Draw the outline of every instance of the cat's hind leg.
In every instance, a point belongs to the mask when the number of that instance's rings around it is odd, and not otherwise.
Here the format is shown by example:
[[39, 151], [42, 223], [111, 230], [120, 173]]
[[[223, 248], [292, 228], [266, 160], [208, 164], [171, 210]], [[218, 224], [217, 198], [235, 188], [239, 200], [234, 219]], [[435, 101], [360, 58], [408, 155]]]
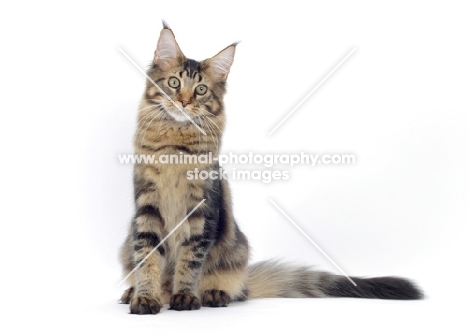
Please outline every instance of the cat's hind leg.
[[238, 300], [244, 300], [247, 298], [246, 277], [246, 273], [245, 269], [218, 269], [220, 270], [211, 271], [203, 275], [201, 281], [200, 288], [202, 299], [202, 305], [209, 307], [226, 307], [231, 301]]

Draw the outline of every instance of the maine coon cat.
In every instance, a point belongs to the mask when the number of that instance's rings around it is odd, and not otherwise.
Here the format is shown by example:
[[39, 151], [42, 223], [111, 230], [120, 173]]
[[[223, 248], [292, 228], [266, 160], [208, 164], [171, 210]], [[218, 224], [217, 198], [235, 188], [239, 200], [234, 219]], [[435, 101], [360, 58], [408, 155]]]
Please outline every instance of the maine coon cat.
[[[248, 265], [249, 251], [248, 241], [237, 225], [232, 212], [229, 186], [226, 180], [187, 179], [187, 172], [196, 169], [210, 171], [219, 171], [218, 163], [189, 163], [182, 164], [137, 164], [134, 168], [134, 189], [135, 211], [127, 238], [121, 248], [120, 257], [126, 276], [190, 213], [188, 219], [137, 268], [127, 281], [130, 287], [121, 298], [121, 302], [130, 304], [130, 312], [134, 314], [157, 314], [167, 302], [172, 310], [196, 310], [202, 306], [217, 307], [227, 306], [230, 302], [263, 297], [347, 297], [397, 299], [422, 299], [422, 292], [409, 280], [394, 277], [352, 278], [357, 284], [356, 288], [346, 277], [272, 261]], [[146, 88], [140, 105], [139, 122], [134, 141], [135, 153], [158, 156], [170, 154], [211, 154], [218, 157], [225, 121], [223, 99], [226, 89], [226, 82], [235, 54], [236, 44], [230, 45], [213, 57], [200, 62], [185, 57], [178, 45], [171, 29], [165, 23], [157, 44], [153, 62], [147, 73]]]

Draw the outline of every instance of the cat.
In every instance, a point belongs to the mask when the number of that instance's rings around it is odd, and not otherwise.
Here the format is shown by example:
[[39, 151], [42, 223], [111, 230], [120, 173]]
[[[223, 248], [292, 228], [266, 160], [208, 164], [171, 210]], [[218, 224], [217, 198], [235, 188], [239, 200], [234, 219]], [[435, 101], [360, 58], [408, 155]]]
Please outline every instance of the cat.
[[[135, 164], [134, 169], [134, 188], [135, 212], [128, 235], [120, 250], [120, 258], [125, 276], [131, 273], [126, 282], [131, 286], [121, 296], [121, 303], [130, 304], [130, 314], [158, 314], [166, 303], [173, 310], [198, 310], [201, 306], [226, 307], [230, 302], [265, 297], [346, 297], [396, 299], [423, 299], [423, 293], [416, 285], [407, 279], [394, 277], [352, 278], [357, 285], [353, 285], [346, 277], [274, 261], [266, 261], [249, 265], [249, 242], [234, 220], [229, 185], [226, 179], [187, 179], [187, 171], [194, 170], [219, 171], [219, 165], [211, 161], [180, 164]], [[200, 62], [185, 57], [168, 25], [163, 22], [153, 61], [147, 72], [146, 88], [141, 101], [138, 126], [134, 140], [135, 153], [160, 157], [166, 154], [179, 154], [198, 155], [212, 153], [214, 157], [218, 156], [225, 124], [223, 97], [226, 91], [226, 81], [234, 60], [236, 43], [228, 46], [213, 57]], [[188, 219], [180, 224], [189, 213]]]

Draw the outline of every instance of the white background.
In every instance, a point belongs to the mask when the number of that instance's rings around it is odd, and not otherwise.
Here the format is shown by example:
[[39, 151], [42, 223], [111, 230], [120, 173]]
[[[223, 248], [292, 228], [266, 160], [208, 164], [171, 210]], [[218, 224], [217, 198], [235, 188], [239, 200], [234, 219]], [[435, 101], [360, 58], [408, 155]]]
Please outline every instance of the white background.
[[[404, 333], [431, 329], [463, 333], [462, 308], [466, 308], [466, 255], [468, 181], [467, 128], [468, 51], [466, 9], [462, 2], [394, 1], [385, 5], [374, 2], [282, 2], [254, 3], [187, 1], [109, 2], [31, 2], [1, 5], [0, 118], [2, 220], [1, 251], [3, 299], [1, 324], [12, 332], [45, 329], [55, 332], [131, 332], [145, 331], [264, 332], [274, 330], [317, 332]], [[273, 198], [348, 275], [398, 275], [412, 278], [426, 291], [426, 300], [413, 302], [344, 299], [260, 300], [234, 304], [227, 308], [182, 313], [166, 310], [156, 316], [129, 316], [127, 305], [116, 304], [122, 289], [116, 286], [121, 278], [117, 254], [132, 215], [132, 166], [118, 164], [117, 154], [132, 153], [132, 140], [144, 77], [117, 51], [120, 46], [143, 68], [151, 61], [163, 18], [169, 22], [185, 55], [199, 60], [212, 56], [234, 41], [241, 39], [229, 80], [229, 92], [225, 99], [229, 121], [222, 152], [319, 153], [353, 153], [358, 162], [351, 166], [293, 167], [290, 180], [263, 184], [257, 181], [232, 181], [236, 217], [252, 246], [252, 260], [279, 258], [314, 265], [323, 270], [338, 272], [268, 201]], [[354, 47], [356, 51], [272, 137], [267, 133]]]

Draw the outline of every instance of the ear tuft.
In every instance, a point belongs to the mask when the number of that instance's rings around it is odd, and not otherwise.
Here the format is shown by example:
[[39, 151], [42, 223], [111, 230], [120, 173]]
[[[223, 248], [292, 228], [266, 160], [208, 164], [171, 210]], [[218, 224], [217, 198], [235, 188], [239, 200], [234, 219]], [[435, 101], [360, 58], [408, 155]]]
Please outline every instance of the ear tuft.
[[166, 21], [164, 19], [162, 20], [163, 28], [164, 29], [171, 29]]
[[238, 43], [234, 43], [221, 51], [213, 57], [207, 60], [208, 67], [208, 71], [217, 79], [221, 81], [226, 80], [229, 73], [234, 60], [235, 52], [235, 48]]

